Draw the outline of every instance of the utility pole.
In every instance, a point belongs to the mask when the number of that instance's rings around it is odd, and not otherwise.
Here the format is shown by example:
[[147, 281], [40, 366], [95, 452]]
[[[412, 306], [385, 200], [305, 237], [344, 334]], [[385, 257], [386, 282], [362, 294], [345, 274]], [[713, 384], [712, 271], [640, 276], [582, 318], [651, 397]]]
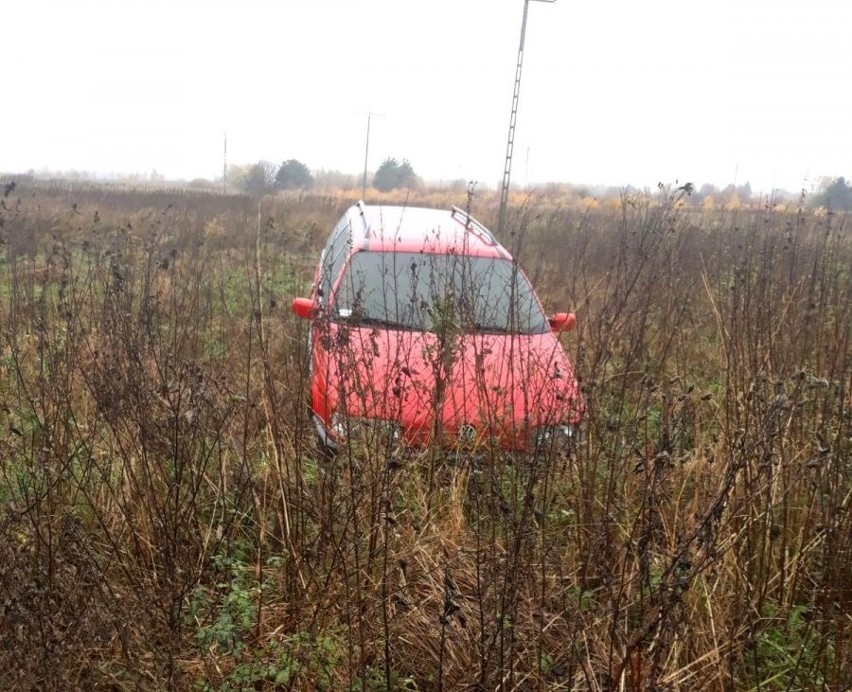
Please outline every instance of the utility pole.
[[366, 195], [366, 187], [368, 163], [369, 146], [370, 128], [372, 113], [368, 110], [367, 117], [366, 137], [365, 154], [362, 187], [362, 194], [361, 199], [363, 200]]
[[224, 134], [224, 141], [223, 164], [223, 192], [227, 192], [227, 131]]
[[369, 146], [370, 134], [371, 118], [375, 115], [380, 116], [383, 114], [374, 113], [370, 110], [366, 113], [360, 113], [367, 116], [366, 135], [364, 166], [362, 184], [362, 194], [361, 199], [364, 200], [366, 193], [367, 176], [368, 166]]
[[529, 1], [553, 3], [557, 0], [524, 0], [524, 6], [516, 71], [507, 143], [506, 156], [502, 183], [498, 223], [498, 235], [503, 238], [505, 227], [510, 180], [514, 139], [522, 71], [526, 29]]

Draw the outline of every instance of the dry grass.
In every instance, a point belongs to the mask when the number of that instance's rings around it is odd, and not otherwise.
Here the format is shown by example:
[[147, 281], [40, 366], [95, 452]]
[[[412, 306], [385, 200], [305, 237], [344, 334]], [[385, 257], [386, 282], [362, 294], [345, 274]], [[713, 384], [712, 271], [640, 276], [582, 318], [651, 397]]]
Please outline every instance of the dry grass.
[[[852, 245], [845, 218], [769, 209], [718, 211], [694, 209], [679, 190], [602, 206], [561, 205], [557, 199], [518, 199], [506, 243], [520, 257], [549, 310], [577, 309], [580, 329], [564, 340], [582, 380], [589, 411], [585, 436], [569, 456], [450, 462], [435, 449], [403, 462], [380, 448], [351, 448], [328, 462], [317, 455], [306, 417], [305, 328], [287, 310], [291, 297], [306, 292], [324, 236], [350, 201], [336, 195], [280, 197], [261, 202], [206, 193], [21, 187], [4, 198], [0, 230], [0, 683], [6, 689], [128, 688], [523, 689], [841, 690], [852, 686], [852, 360], [850, 350]], [[493, 199], [475, 199], [474, 212], [487, 224], [497, 218]], [[429, 204], [465, 203], [429, 195]]]

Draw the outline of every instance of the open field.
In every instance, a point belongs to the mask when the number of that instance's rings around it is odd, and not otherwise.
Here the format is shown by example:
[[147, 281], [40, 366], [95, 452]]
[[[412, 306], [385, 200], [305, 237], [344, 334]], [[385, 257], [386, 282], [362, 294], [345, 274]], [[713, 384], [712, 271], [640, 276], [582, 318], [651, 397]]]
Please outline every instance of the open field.
[[[844, 215], [771, 208], [696, 210], [678, 189], [627, 198], [617, 205], [582, 206], [535, 195], [514, 200], [505, 245], [519, 257], [549, 312], [576, 310], [579, 328], [562, 338], [580, 376], [589, 411], [584, 436], [570, 454], [509, 459], [497, 454], [451, 460], [437, 448], [403, 459], [378, 446], [357, 446], [327, 461], [317, 453], [307, 417], [306, 326], [288, 310], [292, 297], [307, 294], [318, 254], [330, 228], [353, 199], [319, 194], [253, 199], [208, 193], [21, 186], [7, 191], [0, 214], [0, 687], [4, 689], [257, 689], [842, 690], [852, 685], [852, 231]], [[465, 194], [425, 193], [410, 204], [466, 205]], [[496, 228], [495, 200], [476, 197], [472, 214]]]

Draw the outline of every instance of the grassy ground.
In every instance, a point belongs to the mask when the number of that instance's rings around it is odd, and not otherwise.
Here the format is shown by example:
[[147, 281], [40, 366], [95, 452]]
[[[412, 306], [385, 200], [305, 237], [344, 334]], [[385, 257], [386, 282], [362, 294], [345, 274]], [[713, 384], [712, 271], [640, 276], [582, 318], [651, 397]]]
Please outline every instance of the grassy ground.
[[[437, 449], [400, 462], [379, 445], [347, 449], [330, 462], [318, 456], [306, 417], [305, 326], [288, 312], [291, 297], [306, 294], [324, 237], [351, 200], [316, 194], [262, 200], [202, 193], [21, 186], [6, 194], [0, 217], [0, 687], [48, 689], [532, 689], [837, 690], [852, 687], [852, 276], [852, 239], [844, 216], [768, 208], [710, 211], [693, 208], [682, 190], [623, 199], [621, 205], [583, 206], [537, 196], [516, 200], [505, 244], [520, 257], [549, 311], [576, 310], [579, 330], [562, 338], [580, 374], [589, 409], [584, 438], [570, 454], [527, 459], [489, 455], [479, 464], [450, 460]], [[495, 201], [485, 196], [473, 200], [474, 215], [495, 226]], [[465, 200], [431, 193], [428, 204], [464, 206]]]

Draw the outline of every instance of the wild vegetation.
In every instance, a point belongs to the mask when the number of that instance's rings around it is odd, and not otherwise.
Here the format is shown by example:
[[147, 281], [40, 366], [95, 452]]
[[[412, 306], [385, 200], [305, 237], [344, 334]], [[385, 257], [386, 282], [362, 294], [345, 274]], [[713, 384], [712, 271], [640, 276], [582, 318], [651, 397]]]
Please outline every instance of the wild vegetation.
[[[4, 689], [261, 689], [840, 690], [852, 687], [852, 245], [846, 216], [774, 206], [711, 211], [686, 204], [690, 190], [661, 187], [658, 195], [624, 195], [617, 204], [577, 204], [535, 194], [513, 200], [505, 243], [522, 262], [549, 311], [576, 310], [579, 328], [562, 337], [580, 376], [588, 410], [584, 433], [568, 453], [510, 457], [490, 450], [450, 456], [439, 448], [405, 455], [381, 440], [352, 445], [330, 460], [318, 455], [307, 415], [306, 325], [288, 310], [292, 297], [306, 294], [325, 235], [353, 198], [298, 192], [261, 199], [196, 192], [115, 190], [7, 184], [0, 212], [0, 685]], [[465, 205], [464, 194], [422, 192], [407, 204]], [[472, 199], [473, 214], [495, 228], [496, 202], [486, 195]]]

